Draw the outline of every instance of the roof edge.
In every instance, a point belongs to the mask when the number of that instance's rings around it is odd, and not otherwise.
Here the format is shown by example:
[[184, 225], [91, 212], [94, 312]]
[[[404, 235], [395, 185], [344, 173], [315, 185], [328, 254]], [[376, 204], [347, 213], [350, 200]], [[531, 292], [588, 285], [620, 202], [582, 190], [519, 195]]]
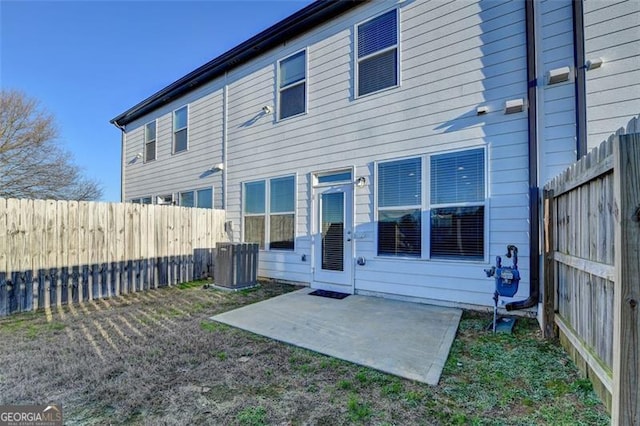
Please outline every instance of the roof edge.
[[274, 48], [283, 42], [306, 32], [349, 10], [371, 0], [317, 0], [212, 60], [192, 71], [109, 121], [119, 128], [187, 93], [211, 81], [217, 77]]

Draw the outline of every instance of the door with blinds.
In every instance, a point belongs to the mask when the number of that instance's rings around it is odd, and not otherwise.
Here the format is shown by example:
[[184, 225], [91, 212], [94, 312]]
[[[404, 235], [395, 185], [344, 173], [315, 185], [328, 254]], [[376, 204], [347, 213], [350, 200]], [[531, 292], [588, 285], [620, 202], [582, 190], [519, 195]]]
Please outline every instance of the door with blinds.
[[315, 199], [316, 217], [314, 241], [314, 278], [313, 287], [322, 289], [347, 293], [353, 293], [353, 240], [352, 236], [353, 216], [353, 189], [352, 184], [344, 184], [315, 189]]

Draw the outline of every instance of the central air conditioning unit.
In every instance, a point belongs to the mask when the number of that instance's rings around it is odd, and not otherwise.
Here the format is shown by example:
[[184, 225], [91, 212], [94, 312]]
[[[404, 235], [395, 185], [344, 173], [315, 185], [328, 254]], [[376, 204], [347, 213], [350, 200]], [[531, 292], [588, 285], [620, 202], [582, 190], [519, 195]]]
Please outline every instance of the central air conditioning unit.
[[217, 243], [214, 270], [214, 285], [235, 290], [253, 287], [257, 285], [257, 274], [259, 245], [256, 243]]

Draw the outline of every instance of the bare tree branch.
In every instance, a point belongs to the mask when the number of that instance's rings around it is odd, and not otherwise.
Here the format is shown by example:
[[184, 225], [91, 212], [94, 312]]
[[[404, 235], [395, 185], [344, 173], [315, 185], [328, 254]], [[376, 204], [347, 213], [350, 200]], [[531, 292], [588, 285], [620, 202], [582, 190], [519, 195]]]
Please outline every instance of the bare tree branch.
[[58, 133], [53, 116], [41, 109], [35, 99], [28, 98], [23, 92], [12, 90], [1, 90], [0, 95], [0, 197], [9, 198], [23, 198], [89, 200], [99, 199], [102, 195], [102, 189], [98, 183], [83, 176], [81, 169], [73, 163], [71, 154], [65, 151], [57, 142]]

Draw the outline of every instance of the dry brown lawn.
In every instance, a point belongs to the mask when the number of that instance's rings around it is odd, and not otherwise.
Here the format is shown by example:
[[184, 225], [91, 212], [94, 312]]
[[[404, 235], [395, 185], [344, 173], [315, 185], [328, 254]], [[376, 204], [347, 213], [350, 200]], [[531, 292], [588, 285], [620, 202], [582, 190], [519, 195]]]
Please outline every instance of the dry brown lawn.
[[[16, 404], [56, 402], [62, 404], [66, 424], [213, 424], [217, 425], [306, 424], [550, 424], [568, 419], [583, 424], [596, 424], [609, 420], [586, 382], [578, 378], [572, 365], [555, 345], [538, 339], [535, 324], [524, 322], [520, 329], [521, 338], [533, 340], [532, 359], [540, 358], [536, 348], [546, 357], [553, 356], [549, 380], [529, 385], [526, 377], [514, 385], [521, 395], [492, 376], [490, 367], [483, 379], [480, 366], [487, 364], [488, 354], [474, 349], [474, 340], [498, 354], [518, 343], [519, 337], [493, 337], [481, 328], [488, 317], [466, 313], [440, 385], [435, 387], [409, 381], [296, 348], [210, 321], [212, 315], [296, 289], [284, 284], [264, 283], [257, 290], [235, 293], [204, 289], [200, 283], [187, 286], [167, 288], [43, 312], [19, 315], [0, 321], [0, 402]], [[539, 367], [532, 365], [532, 374], [539, 374]]]

